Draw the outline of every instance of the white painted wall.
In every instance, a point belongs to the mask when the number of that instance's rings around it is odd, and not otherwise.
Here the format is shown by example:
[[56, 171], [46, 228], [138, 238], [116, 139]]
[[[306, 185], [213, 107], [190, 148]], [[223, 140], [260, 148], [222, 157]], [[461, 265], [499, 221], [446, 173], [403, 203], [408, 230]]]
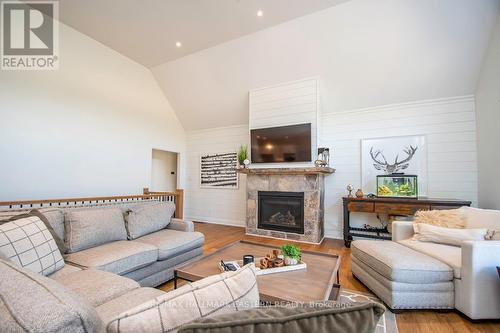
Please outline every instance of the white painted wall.
[[246, 176], [240, 175], [239, 189], [214, 189], [200, 188], [200, 157], [205, 154], [211, 153], [232, 152], [237, 152], [241, 145], [249, 145], [249, 129], [247, 125], [229, 127], [187, 132], [186, 159], [185, 213], [185, 218], [192, 220], [240, 226], [245, 226], [246, 214]]
[[478, 141], [479, 195], [479, 206], [483, 208], [500, 209], [500, 177], [498, 172], [500, 164], [500, 151], [499, 147], [500, 139], [500, 17], [499, 15], [489, 48], [482, 67], [481, 74], [477, 89], [476, 96], [477, 125]]
[[149, 70], [90, 38], [62, 24], [60, 28], [60, 69], [56, 71], [0, 71], [0, 200], [28, 199], [58, 197], [138, 194], [151, 183], [151, 148], [179, 152], [183, 152], [185, 148], [185, 133], [168, 101], [162, 93]]
[[[331, 166], [337, 170], [334, 174], [326, 177], [325, 190], [325, 233], [327, 237], [342, 238], [342, 196], [346, 195], [346, 184], [353, 184], [357, 189], [361, 184], [361, 139], [368, 138], [409, 135], [426, 135], [428, 148], [428, 196], [439, 198], [454, 198], [472, 201], [477, 206], [477, 194], [476, 126], [473, 96], [465, 96], [387, 105], [364, 109], [349, 110], [342, 112], [325, 113], [321, 115], [322, 130], [319, 139], [319, 146], [330, 147], [331, 157]], [[210, 152], [214, 153], [237, 149], [241, 143], [245, 143], [249, 140], [248, 125], [187, 132], [187, 156], [186, 215], [189, 219], [245, 226], [245, 176], [240, 176], [240, 190], [218, 190], [199, 189], [199, 156]], [[372, 214], [352, 214], [352, 224], [377, 223]]]
[[177, 155], [179, 154], [160, 150], [154, 149], [152, 151], [152, 161], [151, 182], [150, 191], [163, 191], [172, 192], [177, 189]]
[[311, 162], [280, 163], [263, 163], [255, 164], [254, 167], [294, 167], [309, 166], [313, 165], [317, 155], [317, 147], [319, 104], [319, 83], [317, 78], [309, 78], [290, 82], [286, 82], [271, 86], [252, 90], [249, 93], [249, 126], [250, 130], [255, 129], [284, 126], [307, 123], [311, 123]]
[[[408, 135], [426, 135], [428, 148], [428, 195], [432, 197], [470, 200], [477, 206], [477, 181], [476, 126], [473, 96], [466, 96], [432, 100], [420, 101], [322, 114], [320, 120], [322, 134], [319, 138], [319, 146], [331, 147], [331, 166], [336, 169], [336, 173], [325, 178], [325, 229], [327, 237], [342, 238], [342, 196], [346, 195], [346, 184], [352, 184], [357, 188], [361, 183], [361, 139], [368, 138]], [[240, 144], [249, 141], [248, 125], [187, 132], [187, 157], [186, 216], [191, 219], [226, 224], [245, 225], [245, 176], [240, 176], [240, 189], [236, 191], [219, 189], [209, 190], [199, 188], [199, 155], [210, 152], [223, 152], [232, 149], [236, 151]], [[353, 224], [377, 223], [371, 214], [353, 214], [352, 218]]]
[[248, 90], [314, 76], [321, 77], [321, 104], [324, 112], [336, 112], [380, 105], [454, 96], [474, 94], [481, 64], [498, 8], [499, 0], [352, 0], [328, 9], [210, 48], [153, 68], [153, 72], [186, 129], [190, 130], [244, 124], [248, 123]]
[[[334, 113], [322, 114], [322, 133], [320, 145], [330, 147], [330, 159], [332, 166], [336, 169], [336, 173], [326, 178], [325, 191], [325, 231], [327, 236], [341, 238], [342, 232], [342, 197], [347, 194], [346, 185], [351, 184], [358, 189], [361, 184], [361, 139], [368, 138], [415, 135], [426, 135], [428, 158], [428, 196], [436, 198], [453, 198], [473, 201], [473, 205], [477, 205], [477, 168], [476, 145], [476, 127], [474, 105], [474, 97], [466, 96], [382, 106]], [[353, 225], [366, 223], [376, 224], [377, 220], [370, 214], [352, 214]]]

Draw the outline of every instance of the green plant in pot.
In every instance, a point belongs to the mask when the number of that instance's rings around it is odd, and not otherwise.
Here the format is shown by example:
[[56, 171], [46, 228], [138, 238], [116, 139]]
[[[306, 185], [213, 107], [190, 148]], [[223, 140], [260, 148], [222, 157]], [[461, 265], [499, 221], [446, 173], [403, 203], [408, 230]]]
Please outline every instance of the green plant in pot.
[[291, 244], [286, 244], [280, 247], [280, 249], [284, 257], [286, 267], [287, 266], [295, 265], [299, 263], [301, 259], [301, 251], [299, 247], [295, 245]]
[[240, 166], [245, 166], [244, 162], [248, 159], [248, 149], [246, 145], [241, 145], [238, 152], [238, 161]]

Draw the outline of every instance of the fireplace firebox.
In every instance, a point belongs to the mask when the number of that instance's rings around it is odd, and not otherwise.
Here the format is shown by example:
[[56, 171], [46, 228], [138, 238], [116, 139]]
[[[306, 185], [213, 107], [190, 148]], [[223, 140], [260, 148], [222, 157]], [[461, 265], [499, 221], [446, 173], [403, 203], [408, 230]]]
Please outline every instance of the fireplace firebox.
[[285, 192], [263, 191], [258, 191], [258, 228], [263, 229], [281, 231], [300, 234], [304, 234], [304, 192]]

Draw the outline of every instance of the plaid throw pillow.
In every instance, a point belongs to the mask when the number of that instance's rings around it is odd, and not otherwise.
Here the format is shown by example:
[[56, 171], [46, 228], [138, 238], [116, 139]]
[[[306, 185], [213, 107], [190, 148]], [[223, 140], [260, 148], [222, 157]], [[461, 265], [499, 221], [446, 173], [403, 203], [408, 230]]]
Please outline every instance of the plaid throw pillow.
[[23, 218], [5, 222], [0, 222], [0, 252], [12, 262], [31, 271], [47, 276], [60, 269], [64, 266], [64, 261], [53, 237], [41, 219], [35, 216]]

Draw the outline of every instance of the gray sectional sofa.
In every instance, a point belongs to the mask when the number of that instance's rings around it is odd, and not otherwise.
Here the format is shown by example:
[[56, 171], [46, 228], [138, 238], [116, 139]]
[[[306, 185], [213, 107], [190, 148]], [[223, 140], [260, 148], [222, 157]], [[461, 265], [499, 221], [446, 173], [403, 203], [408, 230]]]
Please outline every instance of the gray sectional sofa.
[[325, 303], [293, 308], [261, 308], [254, 265], [250, 264], [235, 272], [227, 272], [190, 283], [168, 293], [152, 288], [172, 278], [175, 267], [197, 259], [201, 255], [204, 236], [193, 230], [193, 223], [171, 218], [175, 207], [163, 202], [149, 201], [138, 203], [63, 208], [50, 208], [25, 212], [0, 212], [0, 332], [132, 333], [139, 332], [228, 332], [237, 327], [240, 332], [308, 332], [312, 329], [322, 333], [336, 329], [347, 332], [373, 332], [384, 310], [382, 305], [373, 303], [347, 304]]
[[[159, 218], [163, 218], [164, 222], [159, 222], [158, 226], [150, 226], [146, 231], [151, 232], [131, 240], [128, 239], [127, 216], [131, 211], [160, 203], [155, 200], [138, 202], [98, 205], [76, 206], [60, 208], [54, 207], [39, 209], [53, 228], [54, 233], [66, 244], [65, 265], [63, 269], [54, 273], [52, 277], [56, 279], [74, 271], [91, 269], [113, 273], [134, 280], [144, 287], [154, 287], [173, 279], [175, 267], [182, 265], [195, 260], [202, 256], [204, 239], [204, 235], [195, 231], [193, 222], [174, 218], [170, 218], [175, 210], [174, 203], [161, 203], [162, 206], [168, 208], [168, 212], [156, 212]], [[2, 211], [0, 215], [0, 221], [24, 212], [22, 211]], [[95, 212], [107, 211], [120, 210], [124, 218], [108, 213], [101, 214], [96, 216]], [[75, 225], [71, 230], [68, 218], [78, 218], [85, 221]], [[94, 231], [89, 238], [88, 231], [91, 227]], [[170, 214], [167, 218], [161, 214]], [[68, 240], [70, 234], [73, 241]]]

